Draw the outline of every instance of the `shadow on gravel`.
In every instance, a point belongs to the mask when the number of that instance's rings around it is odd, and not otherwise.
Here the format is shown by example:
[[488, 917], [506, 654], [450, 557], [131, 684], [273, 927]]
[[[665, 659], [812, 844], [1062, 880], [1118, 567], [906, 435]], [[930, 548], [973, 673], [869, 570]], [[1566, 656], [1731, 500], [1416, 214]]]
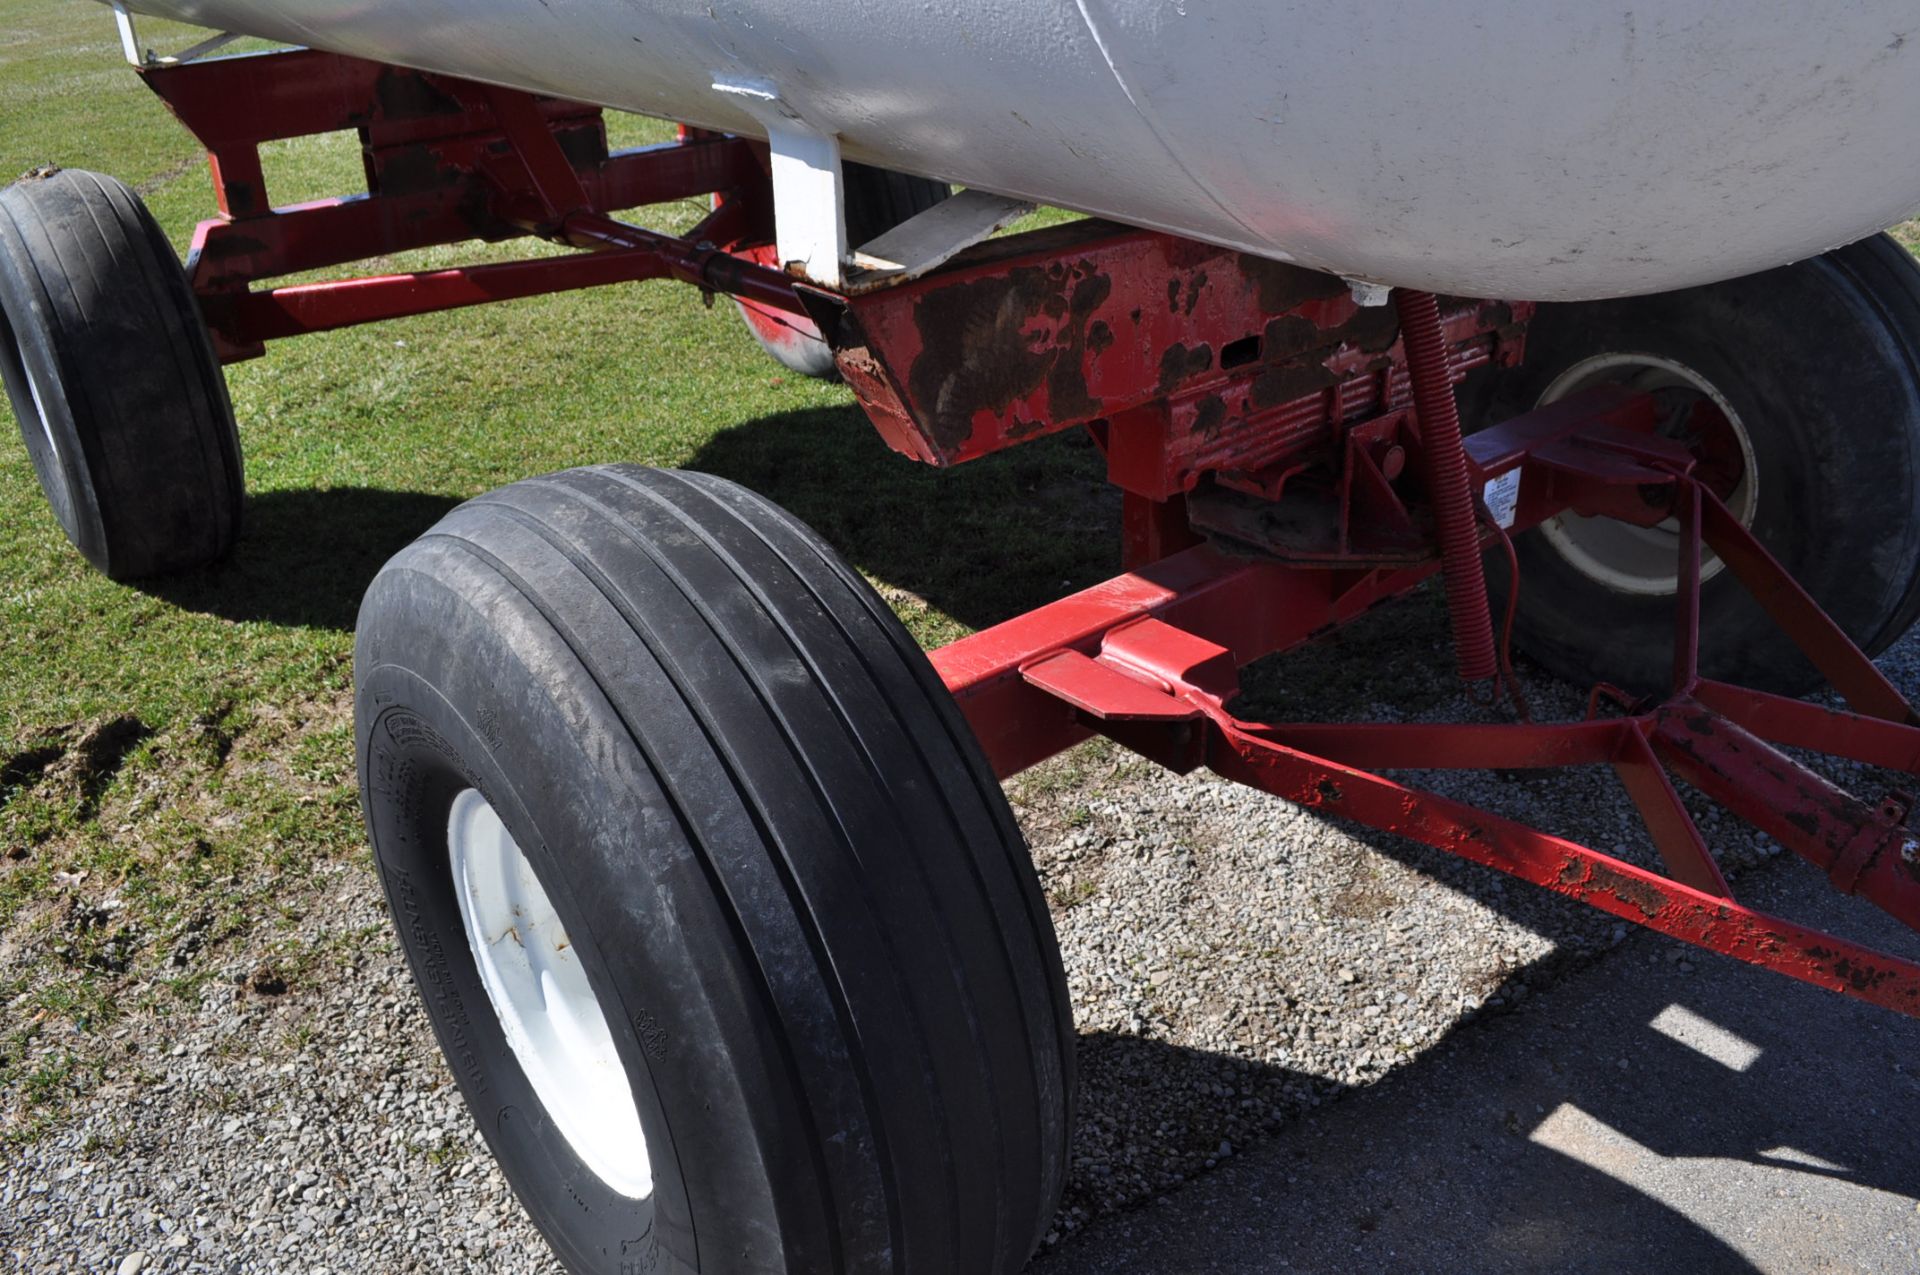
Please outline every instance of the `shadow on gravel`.
[[857, 408], [829, 408], [782, 413], [728, 429], [709, 440], [685, 466], [741, 483], [799, 516], [864, 572], [921, 599], [967, 626], [981, 628], [1105, 579], [1118, 570], [1119, 495], [1105, 481], [1105, 463], [1086, 435], [1075, 430], [942, 471], [891, 452]]
[[240, 540], [231, 558], [206, 570], [147, 582], [141, 588], [179, 607], [239, 621], [267, 621], [282, 625], [351, 630], [363, 592], [384, 562], [458, 504], [456, 499], [440, 495], [369, 488], [348, 488], [269, 491], [250, 497]]
[[[1078, 1223], [1101, 1214], [1113, 1197], [1141, 1200], [1160, 1194], [1261, 1141], [1287, 1122], [1280, 1112], [1330, 1101], [1349, 1090], [1346, 1085], [1278, 1066], [1123, 1033], [1098, 1031], [1081, 1034], [1078, 1043], [1078, 1112], [1072, 1143], [1072, 1166], [1060, 1214]], [[1168, 1137], [1168, 1127], [1178, 1127], [1179, 1137]]]
[[[1033, 1275], [1084, 1275], [1121, 1269], [1223, 1272], [1398, 1270], [1508, 1272], [1910, 1270], [1920, 1181], [1920, 1023], [1731, 961], [1706, 958], [1693, 969], [1667, 957], [1670, 945], [1643, 935], [1517, 1014], [1485, 1015], [1473, 1032], [1456, 1030], [1412, 1065], [1338, 1104], [1288, 1122], [1263, 1145], [1151, 1206], [1103, 1222], [1035, 1261]], [[1083, 1122], [1119, 1100], [1126, 1129], [1150, 1129], [1170, 1105], [1149, 1079], [1218, 1075], [1225, 1084], [1294, 1086], [1300, 1079], [1136, 1041], [1124, 1051], [1094, 1037], [1082, 1041], [1089, 1075]], [[1757, 902], [1855, 930], [1889, 949], [1911, 951], [1915, 942], [1892, 922], [1828, 891], [1818, 875], [1786, 864], [1756, 888]], [[1232, 1109], [1232, 1092], [1218, 1094], [1217, 1109]]]

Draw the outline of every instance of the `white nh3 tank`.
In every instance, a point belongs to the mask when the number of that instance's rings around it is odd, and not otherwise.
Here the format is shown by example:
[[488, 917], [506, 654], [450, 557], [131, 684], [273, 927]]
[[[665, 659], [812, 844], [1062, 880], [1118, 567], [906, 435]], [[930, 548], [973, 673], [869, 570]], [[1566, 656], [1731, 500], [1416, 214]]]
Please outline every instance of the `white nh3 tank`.
[[1743, 274], [1819, 253], [1886, 227], [1920, 208], [1920, 6], [1909, 0], [1171, 0], [312, 0], [128, 0], [137, 11], [762, 137], [762, 124], [715, 83], [765, 83], [814, 130], [838, 135], [847, 158], [1151, 227], [1373, 281], [1466, 295], [1553, 300], [1661, 291]]

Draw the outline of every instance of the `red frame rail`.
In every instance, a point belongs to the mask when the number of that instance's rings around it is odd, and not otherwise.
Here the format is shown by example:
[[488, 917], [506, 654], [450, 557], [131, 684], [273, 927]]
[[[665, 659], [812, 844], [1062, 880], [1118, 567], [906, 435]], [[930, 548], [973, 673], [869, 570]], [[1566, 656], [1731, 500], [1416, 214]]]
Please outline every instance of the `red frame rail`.
[[[145, 80], [207, 147], [219, 213], [197, 229], [188, 271], [223, 360], [255, 357], [270, 340], [404, 315], [605, 284], [667, 277], [743, 299], [760, 320], [825, 334], [842, 373], [890, 446], [930, 464], [956, 464], [1071, 426], [1091, 432], [1124, 496], [1123, 575], [935, 651], [933, 661], [1003, 777], [1099, 732], [1181, 771], [1201, 765], [1309, 808], [1419, 840], [1684, 940], [1906, 1013], [1920, 1015], [1920, 967], [1738, 904], [1672, 783], [1676, 776], [1823, 870], [1835, 886], [1920, 927], [1920, 844], [1907, 829], [1908, 796], [1861, 802], [1781, 750], [1806, 749], [1920, 775], [1920, 725], [1908, 703], [1715, 497], [1711, 466], [1659, 435], [1651, 398], [1601, 387], [1459, 441], [1451, 388], [1470, 373], [1520, 365], [1532, 306], [1402, 295], [1396, 309], [1362, 307], [1336, 279], [1168, 236], [1092, 221], [990, 242], [911, 282], [849, 297], [813, 288], [771, 267], [772, 193], [763, 145], [684, 128], [676, 143], [613, 154], [599, 109], [305, 49], [144, 68]], [[1444, 573], [1465, 672], [1480, 678], [1489, 665], [1478, 552], [1506, 540], [1477, 499], [1488, 482], [1515, 479], [1514, 533], [1566, 511], [1680, 527], [1680, 581], [1670, 693], [1647, 703], [1600, 686], [1585, 720], [1553, 724], [1260, 724], [1234, 716], [1239, 667], [1319, 636]], [[1661, 872], [1380, 777], [1374, 769], [1555, 766], [1609, 764], [1645, 823]], [[1834, 711], [1700, 677], [1700, 554], [1709, 546], [1826, 676], [1850, 707]], [[349, 129], [360, 135], [367, 193], [287, 207], [271, 205], [258, 149], [267, 141]], [[580, 250], [511, 262], [270, 286], [278, 278], [435, 245], [530, 235]], [[613, 219], [619, 209], [704, 197], [712, 210], [690, 234], [672, 237]]]
[[[800, 313], [790, 279], [727, 249], [752, 247], [771, 238], [771, 198], [765, 147], [745, 139], [695, 132], [661, 145], [610, 153], [601, 109], [314, 50], [299, 49], [142, 68], [144, 81], [207, 149], [219, 215], [196, 228], [188, 272], [223, 362], [260, 356], [267, 341], [391, 318], [575, 289], [667, 277], [742, 296], [777, 312]], [[268, 141], [354, 130], [360, 139], [367, 193], [281, 207], [271, 204], [259, 150]], [[579, 254], [255, 289], [265, 281], [432, 246], [535, 235], [586, 250]], [[612, 220], [613, 211], [714, 195], [722, 205], [687, 237], [672, 237]]]

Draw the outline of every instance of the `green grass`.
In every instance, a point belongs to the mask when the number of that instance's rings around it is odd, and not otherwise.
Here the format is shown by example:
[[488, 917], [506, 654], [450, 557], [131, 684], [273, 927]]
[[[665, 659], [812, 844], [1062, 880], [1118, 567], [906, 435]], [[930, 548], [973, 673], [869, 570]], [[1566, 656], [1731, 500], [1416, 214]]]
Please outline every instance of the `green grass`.
[[[220, 961], [274, 944], [317, 864], [364, 855], [352, 777], [350, 632], [361, 592], [381, 563], [460, 500], [527, 475], [611, 459], [690, 467], [735, 478], [795, 510], [867, 572], [921, 640], [937, 643], [1104, 576], [1115, 558], [1114, 504], [1090, 450], [1061, 438], [942, 474], [890, 454], [842, 389], [792, 376], [765, 359], [726, 304], [707, 307], [693, 289], [656, 283], [473, 309], [290, 341], [227, 371], [245, 452], [250, 500], [246, 535], [229, 563], [199, 574], [131, 589], [94, 575], [66, 543], [47, 511], [21, 447], [0, 434], [0, 1138], [30, 1135], [95, 1078], [100, 1033], [126, 1015], [168, 1015], [194, 1003]], [[109, 11], [87, 0], [0, 0], [0, 180], [48, 163], [106, 171], [136, 186], [179, 247], [212, 204], [200, 151], [123, 62]], [[279, 204], [364, 188], [355, 139], [338, 135], [273, 144], [265, 153], [269, 194]], [[381, 270], [497, 259], [547, 249], [523, 243], [438, 249], [378, 263]], [[670, 126], [627, 117], [612, 121], [616, 145], [661, 139]], [[668, 230], [689, 225], [701, 209], [687, 204], [648, 210], [636, 218]], [[160, 49], [185, 47], [198, 32], [143, 21], [144, 41]]]

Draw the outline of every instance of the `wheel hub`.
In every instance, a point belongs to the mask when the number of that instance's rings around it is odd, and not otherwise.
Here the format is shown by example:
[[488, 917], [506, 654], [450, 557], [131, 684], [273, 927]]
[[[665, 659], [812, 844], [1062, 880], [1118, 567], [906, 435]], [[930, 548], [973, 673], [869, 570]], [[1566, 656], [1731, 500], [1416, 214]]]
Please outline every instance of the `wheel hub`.
[[492, 807], [476, 789], [466, 789], [455, 797], [448, 819], [448, 842], [458, 904], [468, 941], [492, 1006], [515, 1057], [547, 1113], [581, 1161], [611, 1189], [628, 1198], [645, 1198], [652, 1190], [650, 1157], [628, 1078], [576, 950], [531, 865]]
[[[1731, 404], [1704, 376], [1673, 360], [1646, 353], [1606, 353], [1580, 361], [1557, 376], [1540, 397], [1541, 407], [1602, 384], [1614, 384], [1651, 394], [1661, 409], [1660, 434], [1685, 442], [1699, 462], [1698, 475], [1744, 526], [1751, 526], [1759, 498], [1759, 477], [1749, 434]], [[1602, 517], [1564, 513], [1540, 525], [1541, 536], [1581, 573], [1617, 592], [1641, 595], [1671, 595], [1677, 591], [1679, 540], [1677, 524], [1671, 518], [1653, 527], [1640, 527]], [[1702, 553], [1701, 580], [1710, 579], [1724, 567], [1720, 560], [1709, 550]]]

